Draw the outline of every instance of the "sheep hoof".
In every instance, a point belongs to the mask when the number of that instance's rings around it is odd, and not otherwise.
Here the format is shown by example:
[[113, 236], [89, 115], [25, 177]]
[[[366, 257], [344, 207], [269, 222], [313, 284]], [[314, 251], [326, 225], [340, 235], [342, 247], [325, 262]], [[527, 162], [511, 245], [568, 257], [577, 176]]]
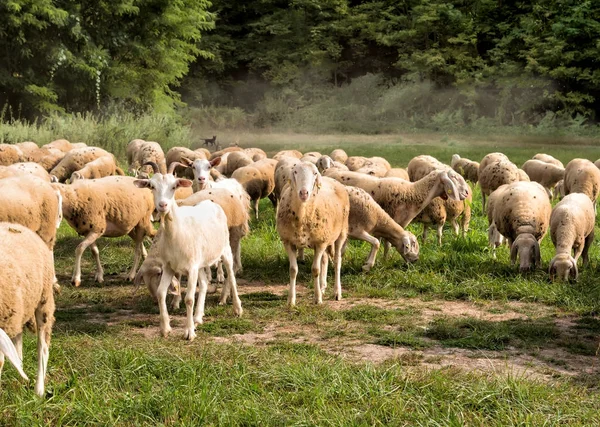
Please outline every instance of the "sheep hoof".
[[74, 279], [73, 278], [72, 283], [75, 287], [79, 287], [81, 284], [81, 280], [79, 279]]
[[372, 266], [368, 264], [364, 264], [362, 267], [363, 272], [369, 272], [372, 267]]
[[99, 283], [103, 283], [104, 282], [103, 275], [101, 274], [96, 273], [95, 277], [95, 281]]
[[342, 296], [337, 294], [335, 296], [335, 300], [338, 301], [342, 300]]
[[194, 316], [194, 324], [196, 325], [203, 324], [203, 313], [202, 315]]
[[192, 328], [191, 330], [186, 330], [184, 334], [184, 339], [190, 341], [190, 342], [194, 340], [196, 336], [195, 332]]
[[163, 328], [161, 328], [161, 333], [162, 337], [166, 338], [170, 333], [172, 329], [169, 325], [168, 325]]

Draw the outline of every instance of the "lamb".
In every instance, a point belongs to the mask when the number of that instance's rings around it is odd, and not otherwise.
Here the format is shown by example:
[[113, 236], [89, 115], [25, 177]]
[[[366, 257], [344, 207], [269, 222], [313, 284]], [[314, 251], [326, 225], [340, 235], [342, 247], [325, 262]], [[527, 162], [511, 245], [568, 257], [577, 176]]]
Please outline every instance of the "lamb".
[[[204, 152], [199, 152], [193, 151], [186, 147], [172, 147], [166, 154], [166, 164], [168, 168], [173, 163], [180, 163], [183, 161], [181, 159], [184, 157], [192, 161], [199, 159], [206, 159]], [[182, 166], [178, 166], [175, 170], [175, 175], [188, 178], [192, 178], [192, 172], [189, 168]]]
[[44, 168], [40, 165], [36, 163], [32, 162], [27, 162], [23, 163], [16, 163], [9, 166], [0, 166], [0, 179], [3, 178], [13, 176], [19, 176], [23, 175], [28, 176], [35, 176], [47, 182], [53, 182], [55, 181]]
[[81, 283], [81, 256], [89, 245], [96, 261], [97, 271], [94, 278], [98, 283], [103, 283], [103, 271], [96, 242], [99, 237], [120, 237], [128, 234], [135, 242], [135, 250], [133, 267], [127, 276], [128, 280], [133, 280], [141, 258], [145, 251], [143, 244], [144, 236], [155, 236], [155, 231], [151, 222], [151, 218], [154, 207], [151, 191], [136, 188], [134, 184], [136, 178], [124, 176], [111, 176], [98, 179], [84, 180], [78, 180], [71, 185], [57, 184], [51, 184], [60, 190], [63, 200], [63, 215], [71, 227], [80, 235], [85, 236], [84, 240], [77, 246], [75, 253], [75, 264], [72, 281], [77, 288]]
[[227, 159], [227, 163], [225, 168], [223, 172], [226, 176], [230, 176], [238, 169], [242, 167], [250, 165], [254, 162], [249, 154], [243, 151], [235, 152], [230, 153]]
[[469, 196], [469, 188], [463, 178], [452, 170], [434, 170], [417, 182], [410, 182], [397, 178], [377, 178], [354, 172], [342, 172], [329, 169], [325, 175], [333, 178], [346, 185], [351, 185], [361, 188], [369, 193], [382, 208], [401, 226], [405, 228], [436, 196], [445, 199], [463, 200]]
[[282, 150], [275, 154], [272, 158], [279, 161], [280, 160], [284, 157], [291, 157], [299, 159], [304, 155], [299, 151], [297, 150]]
[[386, 173], [384, 177], [393, 177], [403, 179], [407, 181], [411, 180], [410, 179], [407, 170], [403, 168], [390, 168]]
[[278, 162], [273, 159], [264, 159], [250, 165], [240, 168], [233, 173], [232, 177], [238, 181], [249, 195], [253, 203], [256, 219], [258, 219], [258, 212], [259, 202], [261, 198], [269, 197], [275, 207], [277, 203], [272, 194], [275, 187], [275, 169]]
[[322, 178], [314, 164], [308, 163], [300, 163], [292, 168], [290, 185], [286, 186], [282, 193], [279, 208], [277, 212], [276, 228], [288, 255], [290, 267], [290, 287], [288, 295], [288, 305], [294, 306], [296, 302], [296, 277], [298, 271], [296, 249], [309, 247], [314, 249], [312, 272], [314, 280], [315, 304], [323, 304], [322, 294], [326, 287], [328, 260], [327, 250], [333, 259], [335, 275], [335, 285], [334, 296], [336, 300], [342, 299], [341, 278], [341, 269], [342, 249], [348, 233], [349, 203], [348, 193], [341, 184], [326, 178]]
[[[187, 316], [184, 338], [192, 341], [195, 337], [195, 325], [203, 322], [204, 306], [207, 289], [207, 280], [204, 270], [219, 261], [223, 262], [227, 272], [226, 290], [232, 293], [234, 312], [237, 316], [242, 314], [241, 302], [238, 295], [233, 266], [233, 257], [229, 241], [229, 235], [226, 215], [220, 206], [208, 200], [203, 201], [195, 206], [177, 206], [173, 198], [176, 187], [190, 187], [193, 183], [186, 179], [176, 178], [172, 173], [173, 168], [179, 165], [173, 164], [167, 174], [155, 173], [151, 179], [135, 180], [135, 185], [140, 188], [151, 188], [154, 200], [154, 204], [161, 217], [161, 226], [162, 232], [159, 240], [154, 243], [157, 247], [157, 252], [163, 264], [163, 271], [157, 293], [159, 302], [161, 335], [167, 336], [171, 330], [166, 303], [166, 294], [175, 274], [186, 274], [188, 278], [187, 290], [185, 299]], [[198, 282], [200, 283], [198, 301], [195, 314], [193, 314], [196, 289]]]
[[49, 182], [34, 176], [25, 176], [22, 175], [0, 179], [0, 221], [21, 224], [34, 232], [42, 239], [49, 249], [53, 250], [56, 240], [56, 230], [59, 226], [62, 218], [62, 200], [60, 195]]
[[[594, 238], [595, 213], [593, 202], [583, 193], [573, 193], [568, 195], [554, 207], [550, 219], [550, 232], [553, 244], [556, 248], [556, 254], [550, 263], [549, 270], [550, 280], [556, 279], [567, 281], [571, 276], [577, 281], [578, 275], [577, 261], [582, 254], [583, 266], [587, 266], [589, 262], [588, 252]], [[570, 256], [573, 250], [574, 256]]]
[[128, 172], [136, 177], [147, 178], [150, 174], [152, 170], [150, 166], [141, 166], [149, 162], [156, 163], [159, 167], [161, 173], [166, 173], [166, 164], [165, 155], [159, 143], [153, 141], [133, 140], [129, 145], [127, 149], [128, 167], [129, 165]]
[[[428, 228], [430, 224], [436, 227], [438, 244], [442, 245], [443, 226], [446, 222], [450, 222], [454, 231], [457, 236], [461, 233], [463, 238], [465, 237], [469, 227], [471, 216], [472, 191], [469, 186], [469, 193], [466, 199], [458, 201], [454, 200], [443, 200], [440, 198], [434, 198], [429, 205], [416, 216], [413, 221], [418, 222], [423, 224], [423, 231], [422, 238], [424, 243], [426, 241]], [[461, 218], [460, 224], [456, 221]]]
[[547, 190], [549, 197], [552, 197], [552, 192], [558, 182], [564, 178], [565, 169], [551, 163], [547, 163], [540, 160], [527, 160], [521, 168], [526, 172], [530, 179], [541, 184]]
[[4, 355], [15, 366], [23, 378], [28, 379], [21, 367], [23, 338], [23, 326], [28, 325], [37, 332], [38, 370], [35, 391], [38, 396], [44, 397], [45, 379], [49, 354], [49, 348], [54, 318], [55, 305], [53, 292], [54, 274], [54, 265], [52, 253], [37, 235], [22, 225], [3, 222], [0, 226], [0, 256], [4, 265], [0, 272], [0, 281], [2, 288], [0, 295], [0, 374], [4, 361]]
[[458, 154], [453, 154], [451, 162], [451, 167], [468, 181], [470, 181], [475, 185], [478, 181], [478, 174], [480, 165], [479, 162], [473, 161], [465, 158], [461, 158]]
[[349, 197], [350, 209], [348, 223], [348, 237], [366, 241], [373, 246], [366, 262], [362, 267], [363, 271], [367, 272], [373, 267], [380, 244], [378, 239], [382, 238], [391, 243], [409, 264], [418, 260], [419, 246], [415, 236], [411, 233], [406, 231], [391, 218], [375, 201], [368, 193], [358, 187], [346, 186], [345, 188]]
[[570, 161], [565, 168], [564, 185], [564, 190], [566, 195], [577, 192], [586, 194], [591, 199], [595, 207], [600, 191], [600, 170], [590, 161], [586, 159], [581, 159], [577, 158]]
[[68, 152], [58, 164], [58, 165], [51, 170], [50, 174], [56, 177], [59, 182], [64, 182], [76, 171], [80, 170], [88, 163], [100, 157], [105, 156], [113, 157], [112, 154], [98, 147], [84, 147], [86, 148], [74, 149]]
[[564, 167], [563, 163], [559, 160], [550, 155], [541, 153], [537, 153], [539, 154], [534, 155], [532, 159], [542, 161], [546, 163], [549, 163], [564, 169]]
[[95, 179], [115, 175], [125, 175], [122, 169], [116, 165], [116, 161], [113, 155], [108, 155], [106, 156], [102, 156], [88, 163], [82, 168], [74, 172], [71, 176], [71, 183], [81, 179]]
[[4, 166], [8, 166], [12, 164], [20, 162], [23, 156], [23, 153], [20, 148], [12, 144], [0, 144], [0, 165]]
[[500, 160], [489, 163], [483, 170], [480, 168], [478, 177], [482, 195], [482, 209], [485, 213], [486, 198], [499, 187], [502, 185], [520, 181], [520, 175], [517, 166], [508, 160]]
[[335, 161], [339, 162], [343, 164], [347, 161], [348, 157], [347, 153], [342, 149], [334, 149], [330, 154], [329, 156]]
[[414, 157], [408, 164], [407, 169], [408, 176], [409, 174], [410, 181], [415, 182], [421, 179], [432, 171], [437, 169], [438, 170], [452, 170], [449, 166], [442, 163], [434, 157], [427, 155], [422, 155]]
[[517, 256], [519, 256], [520, 271], [525, 272], [531, 270], [533, 264], [536, 268], [541, 266], [541, 257], [539, 243], [547, 232], [552, 208], [545, 189], [539, 183], [531, 182], [516, 181], [499, 187], [490, 197], [487, 213], [490, 227], [494, 226], [500, 234], [506, 238], [510, 247], [511, 264], [515, 263]]
[[334, 167], [340, 170], [349, 170], [345, 164], [333, 160], [330, 156], [324, 155], [317, 160], [316, 164], [317, 168], [321, 174], [327, 169]]

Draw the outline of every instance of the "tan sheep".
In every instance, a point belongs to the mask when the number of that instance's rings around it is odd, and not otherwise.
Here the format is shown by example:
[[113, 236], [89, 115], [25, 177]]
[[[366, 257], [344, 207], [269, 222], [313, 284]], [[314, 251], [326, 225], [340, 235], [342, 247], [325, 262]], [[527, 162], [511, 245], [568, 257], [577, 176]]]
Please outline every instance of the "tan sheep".
[[534, 159], [526, 161], [523, 165], [522, 168], [527, 174], [531, 180], [540, 183], [548, 191], [549, 197], [552, 197], [553, 191], [557, 183], [564, 178], [565, 171], [562, 167], [549, 163]]
[[115, 175], [125, 175], [122, 169], [117, 166], [114, 156], [112, 154], [100, 157], [87, 163], [84, 167], [74, 172], [71, 176], [71, 183], [81, 179], [95, 179]]
[[41, 148], [44, 149], [48, 149], [50, 148], [57, 149], [65, 153], [71, 151], [72, 149], [72, 145], [68, 140], [64, 139], [59, 139], [51, 142], [42, 146]]
[[489, 163], [482, 171], [480, 166], [479, 175], [479, 184], [481, 188], [482, 196], [482, 211], [485, 212], [486, 198], [489, 195], [502, 185], [520, 181], [520, 175], [518, 167], [508, 160], [500, 160]]
[[23, 156], [23, 153], [20, 148], [15, 145], [11, 144], [0, 144], [0, 165], [4, 166], [8, 166], [12, 164], [20, 162]]
[[94, 280], [103, 283], [103, 271], [96, 242], [99, 237], [120, 237], [128, 234], [135, 242], [135, 250], [133, 267], [128, 275], [128, 280], [133, 280], [138, 266], [144, 252], [143, 241], [146, 236], [154, 237], [155, 231], [151, 222], [151, 216], [154, 210], [154, 204], [152, 192], [147, 189], [137, 188], [134, 184], [135, 178], [124, 176], [111, 176], [98, 179], [86, 180], [79, 180], [70, 185], [58, 184], [51, 184], [60, 190], [63, 198], [63, 215], [71, 227], [80, 235], [85, 236], [84, 240], [77, 246], [74, 271], [72, 281], [76, 287], [81, 284], [81, 257], [86, 248], [90, 246], [96, 262], [97, 270]]
[[534, 155], [532, 159], [542, 161], [546, 163], [549, 163], [564, 169], [564, 167], [563, 163], [559, 160], [550, 155], [541, 153], [537, 153], [539, 154]]
[[46, 170], [40, 165], [36, 163], [32, 162], [27, 162], [23, 163], [16, 163], [12, 165], [8, 166], [0, 166], [0, 179], [12, 176], [18, 176], [22, 175], [29, 176], [35, 176], [47, 182], [53, 182], [52, 178]]
[[59, 182], [64, 182], [76, 171], [80, 170], [88, 163], [100, 157], [105, 156], [113, 157], [112, 154], [98, 147], [84, 147], [86, 148], [74, 149], [68, 152], [58, 164], [58, 165], [51, 170], [50, 174], [56, 177]]
[[[35, 392], [40, 397], [44, 397], [45, 379], [49, 354], [49, 348], [54, 318], [55, 305], [53, 292], [54, 274], [54, 265], [52, 253], [40, 238], [27, 228], [17, 224], [2, 222], [0, 226], [0, 256], [4, 265], [0, 272], [0, 281], [2, 289], [0, 293], [0, 359], [0, 374], [4, 360], [4, 353], [9, 353], [9, 359], [17, 368], [22, 376], [27, 379], [21, 368], [23, 341], [23, 331], [25, 324], [36, 331], [37, 337], [38, 368]], [[17, 356], [16, 361], [14, 357], [15, 351]], [[7, 337], [12, 338], [12, 342]]]
[[152, 162], [157, 164], [161, 173], [165, 174], [167, 169], [166, 164], [165, 155], [159, 143], [153, 141], [133, 140], [128, 147], [128, 151], [127, 155], [128, 159], [128, 173], [139, 178], [147, 178], [152, 172], [152, 167], [146, 163]]
[[232, 147], [227, 147], [221, 150], [213, 152], [207, 160], [212, 160], [216, 158], [217, 157], [222, 157], [226, 154], [232, 152], [241, 151], [245, 150], [243, 148], [236, 146], [230, 146]]
[[451, 170], [450, 166], [446, 165], [438, 160], [434, 157], [427, 155], [421, 155], [415, 157], [411, 159], [407, 166], [407, 172], [409, 176], [411, 182], [415, 182], [421, 179], [432, 171], [435, 170]]
[[595, 207], [600, 191], [600, 170], [590, 161], [586, 159], [581, 159], [577, 158], [570, 161], [565, 168], [564, 187], [565, 195], [573, 193], [584, 193], [591, 199]]
[[[180, 163], [184, 157], [192, 161], [199, 159], [206, 159], [204, 152], [199, 152], [193, 151], [186, 147], [174, 147], [169, 149], [165, 157], [166, 165], [168, 169], [172, 163]], [[192, 171], [188, 168], [183, 166], [177, 166], [174, 171], [176, 176], [192, 179], [193, 175]]]
[[285, 187], [289, 182], [291, 178], [291, 171], [296, 164], [301, 163], [299, 158], [284, 156], [276, 163], [274, 178], [275, 184], [273, 192], [273, 196], [277, 201], [280, 200], [282, 192]]
[[60, 150], [52, 148], [40, 148], [37, 153], [34, 154], [34, 162], [39, 164], [41, 166], [48, 172], [55, 168], [65, 156], [67, 154]]
[[248, 148], [244, 149], [244, 152], [251, 157], [254, 162], [262, 160], [268, 157], [264, 150], [254, 147], [252, 148]]
[[272, 158], [279, 161], [280, 160], [284, 157], [291, 157], [299, 159], [304, 155], [299, 151], [297, 150], [282, 150], [275, 154]]
[[330, 179], [322, 178], [314, 164], [301, 162], [292, 169], [290, 184], [283, 191], [277, 213], [276, 228], [288, 255], [290, 266], [290, 287], [288, 295], [288, 304], [293, 307], [296, 302], [296, 278], [298, 270], [296, 254], [297, 249], [311, 247], [314, 251], [312, 274], [314, 281], [315, 303], [322, 304], [322, 294], [326, 287], [326, 279], [328, 263], [328, 251], [333, 260], [335, 275], [334, 298], [339, 301], [342, 297], [341, 280], [341, 269], [342, 249], [347, 237], [348, 230], [349, 202], [348, 193], [342, 185]]
[[329, 155], [334, 161], [339, 162], [343, 164], [347, 161], [348, 157], [347, 153], [342, 149], [334, 149]]
[[453, 154], [451, 162], [451, 167], [468, 181], [470, 181], [475, 185], [478, 181], [478, 174], [480, 165], [479, 162], [473, 161], [465, 158], [461, 158], [458, 154]]
[[516, 181], [499, 187], [490, 197], [490, 201], [487, 212], [490, 227], [494, 226], [500, 234], [506, 238], [510, 247], [511, 264], [514, 264], [518, 255], [521, 272], [529, 271], [533, 266], [537, 267], [541, 266], [540, 242], [548, 230], [552, 208], [546, 190], [539, 183], [531, 182]]
[[520, 168], [518, 168], [519, 180], [521, 181], [530, 182], [531, 180], [527, 173], [522, 169]]
[[577, 261], [581, 255], [583, 259], [583, 267], [587, 266], [589, 262], [588, 252], [594, 238], [595, 215], [594, 206], [589, 197], [581, 193], [573, 193], [566, 196], [554, 207], [550, 219], [550, 232], [553, 244], [556, 248], [556, 254], [550, 263], [549, 270], [550, 280], [556, 279], [567, 281], [571, 276], [577, 281], [578, 275]]
[[403, 168], [390, 168], [386, 173], [384, 177], [393, 177], [403, 179], [407, 181], [411, 180], [410, 179], [407, 170]]
[[317, 160], [316, 164], [317, 168], [321, 174], [326, 170], [332, 167], [341, 170], [349, 170], [345, 164], [333, 160], [330, 156], [324, 155]]
[[[129, 142], [126, 148], [126, 154], [127, 162], [130, 167], [134, 162], [137, 156], [137, 154], [140, 149], [145, 142], [143, 139], [133, 139], [133, 140]], [[132, 172], [131, 169], [130, 172]]]
[[506, 161], [510, 161], [510, 160], [505, 154], [497, 152], [493, 153], [490, 153], [483, 157], [483, 158], [480, 163], [479, 170], [479, 178], [480, 180], [480, 175], [483, 170], [491, 163], [503, 160]]
[[409, 264], [418, 260], [419, 246], [416, 237], [411, 233], [405, 230], [392, 219], [375, 201], [366, 191], [356, 187], [346, 186], [345, 188], [348, 193], [350, 206], [350, 210], [348, 222], [348, 236], [352, 238], [362, 240], [371, 244], [372, 248], [367, 260], [362, 267], [363, 271], [367, 272], [373, 267], [380, 244], [378, 239], [382, 238], [391, 243]]
[[254, 162], [251, 156], [244, 151], [237, 152], [232, 152], [228, 154], [226, 166], [222, 173], [227, 176], [231, 176], [237, 169], [253, 164]]
[[309, 162], [316, 165], [318, 161], [322, 156], [322, 154], [318, 152], [307, 152], [299, 159], [304, 162]]
[[275, 169], [278, 162], [273, 159], [264, 159], [249, 165], [238, 169], [232, 174], [232, 178], [236, 179], [243, 187], [248, 194], [253, 203], [253, 208], [255, 212], [255, 216], [258, 220], [258, 209], [260, 199], [268, 197], [276, 207], [277, 202], [272, 194], [275, 187]]
[[34, 162], [36, 155], [39, 150], [38, 145], [34, 142], [26, 141], [28, 142], [24, 142], [13, 144], [21, 150], [22, 154], [20, 161], [23, 162]]

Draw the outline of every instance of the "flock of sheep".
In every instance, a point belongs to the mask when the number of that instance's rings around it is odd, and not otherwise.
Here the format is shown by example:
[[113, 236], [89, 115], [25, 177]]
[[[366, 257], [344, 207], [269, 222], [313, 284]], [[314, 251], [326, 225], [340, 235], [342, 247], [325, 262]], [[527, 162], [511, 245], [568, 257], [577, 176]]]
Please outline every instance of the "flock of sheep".
[[[594, 233], [596, 199], [600, 191], [600, 169], [586, 159], [573, 159], [566, 167], [549, 155], [539, 154], [519, 168], [501, 153], [488, 154], [479, 163], [454, 155], [449, 166], [428, 155], [413, 157], [406, 169], [394, 168], [382, 157], [350, 157], [340, 148], [326, 155], [316, 152], [282, 151], [269, 158], [260, 148], [231, 147], [212, 153], [202, 147], [194, 151], [184, 147], [174, 147], [165, 154], [158, 143], [136, 139], [127, 146], [128, 176], [119, 168], [114, 156], [101, 148], [59, 140], [40, 147], [31, 142], [0, 145], [0, 251], [4, 265], [0, 272], [3, 290], [0, 294], [0, 373], [6, 356], [22, 376], [22, 334], [25, 324], [38, 332], [38, 367], [36, 393], [42, 397], [51, 331], [54, 321], [54, 294], [59, 288], [54, 271], [53, 251], [58, 227], [63, 218], [83, 239], [76, 249], [72, 281], [75, 286], [81, 285], [81, 256], [89, 246], [96, 262], [95, 281], [103, 282], [103, 271], [96, 239], [129, 235], [135, 242], [134, 262], [127, 278], [137, 285], [144, 283], [158, 303], [160, 312], [160, 330], [164, 337], [171, 331], [166, 296], [173, 293], [172, 307], [181, 305], [181, 276], [187, 277], [185, 339], [194, 340], [196, 325], [203, 322], [205, 299], [212, 282], [212, 267], [217, 267], [216, 281], [223, 284], [219, 303], [224, 305], [231, 296], [234, 315], [242, 315], [235, 275], [242, 270], [241, 241], [248, 232], [251, 205], [257, 218], [260, 199], [268, 197], [276, 209], [276, 227], [289, 258], [290, 279], [288, 305], [295, 305], [298, 258], [304, 258], [304, 248], [314, 249], [312, 268], [316, 304], [322, 303], [330, 259], [334, 267], [334, 298], [342, 299], [341, 268], [348, 237], [365, 241], [373, 246], [362, 268], [366, 272], [373, 267], [381, 240], [384, 244], [384, 256], [392, 245], [408, 263], [419, 259], [419, 245], [415, 236], [404, 228], [414, 221], [436, 228], [440, 244], [444, 223], [450, 222], [456, 234], [467, 232], [471, 216], [472, 190], [467, 181], [480, 184], [489, 224], [489, 243], [494, 249], [507, 240], [513, 264], [518, 258], [521, 272], [541, 265], [539, 243], [549, 229], [557, 252], [549, 267], [550, 277], [566, 280], [578, 277], [577, 259], [582, 255], [585, 266]], [[143, 244], [146, 238], [153, 239], [148, 254]], [[552, 210], [551, 197], [563, 197]], [[158, 231], [152, 224], [160, 220]]]

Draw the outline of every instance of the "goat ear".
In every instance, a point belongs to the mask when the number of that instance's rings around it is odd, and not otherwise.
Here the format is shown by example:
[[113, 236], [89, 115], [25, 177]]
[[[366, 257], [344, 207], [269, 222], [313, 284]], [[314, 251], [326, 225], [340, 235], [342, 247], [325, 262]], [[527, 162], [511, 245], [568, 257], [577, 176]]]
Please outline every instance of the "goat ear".
[[518, 253], [518, 246], [515, 241], [512, 245], [511, 248], [510, 253], [510, 257], [511, 265], [514, 265], [516, 261]]
[[212, 167], [218, 166], [221, 162], [221, 157], [219, 156], [210, 161], [211, 168]]
[[181, 179], [177, 179], [177, 187], [191, 187], [193, 182], [187, 179], [179, 178]]
[[146, 179], [137, 179], [133, 182], [136, 187], [141, 188], [151, 188], [150, 180]]
[[185, 157], [181, 157], [181, 163], [184, 165], [189, 167], [192, 166], [193, 162], [191, 159]]

